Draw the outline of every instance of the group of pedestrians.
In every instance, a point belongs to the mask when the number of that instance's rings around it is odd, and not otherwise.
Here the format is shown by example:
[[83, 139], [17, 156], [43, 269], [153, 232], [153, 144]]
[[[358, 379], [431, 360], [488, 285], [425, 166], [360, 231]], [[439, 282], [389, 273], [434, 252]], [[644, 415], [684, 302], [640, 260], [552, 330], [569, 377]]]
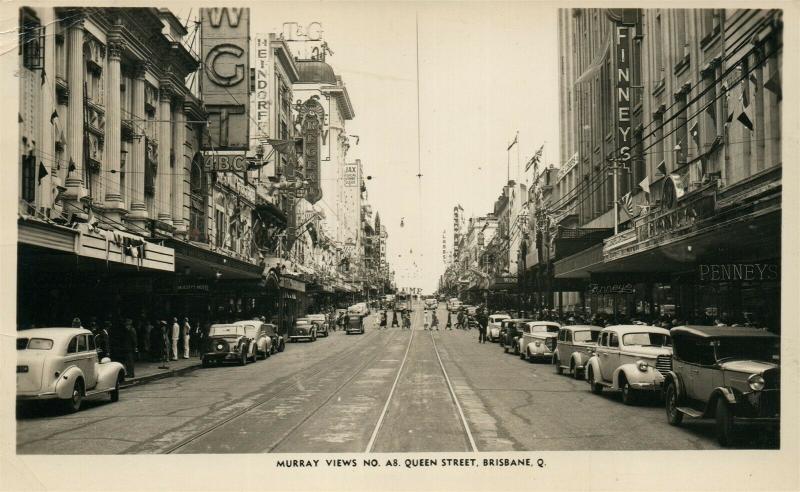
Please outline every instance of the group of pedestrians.
[[[411, 310], [392, 310], [391, 327], [401, 327], [402, 323], [402, 329], [411, 329]], [[389, 324], [388, 317], [388, 310], [384, 309], [380, 312], [378, 324], [380, 329], [387, 329]], [[397, 318], [399, 313], [399, 319]]]
[[[168, 368], [167, 363], [181, 358], [188, 359], [193, 355], [198, 355], [203, 341], [207, 334], [209, 323], [202, 328], [198, 325], [193, 327], [188, 317], [179, 318], [174, 316], [169, 322], [163, 319], [152, 321], [143, 316], [135, 322], [132, 318], [123, 318], [116, 322], [110, 317], [105, 318], [101, 324], [96, 317], [90, 318], [87, 328], [93, 333], [99, 357], [106, 357], [122, 363], [125, 367], [127, 377], [134, 378], [136, 362], [161, 362], [160, 368]], [[72, 327], [83, 328], [83, 324], [80, 318], [76, 317], [72, 321]]]

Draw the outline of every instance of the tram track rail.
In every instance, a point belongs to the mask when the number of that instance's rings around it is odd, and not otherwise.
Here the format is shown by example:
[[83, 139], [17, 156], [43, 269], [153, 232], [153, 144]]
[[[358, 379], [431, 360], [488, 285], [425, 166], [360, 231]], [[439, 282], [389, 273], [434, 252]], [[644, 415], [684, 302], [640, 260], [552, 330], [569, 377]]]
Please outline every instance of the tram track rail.
[[[311, 369], [306, 369], [287, 377], [288, 381], [279, 381], [274, 383], [281, 388], [256, 402], [243, 408], [199, 431], [156, 453], [160, 454], [173, 454], [201, 439], [205, 436], [243, 417], [249, 413], [277, 399], [292, 393], [298, 386], [330, 369], [329, 363], [336, 359], [347, 359], [362, 350], [368, 347], [367, 342], [375, 337], [368, 334], [363, 339], [358, 341], [354, 346], [342, 352], [330, 355], [314, 364]], [[367, 364], [373, 361], [381, 352], [373, 347], [369, 347], [376, 355], [369, 358]], [[348, 378], [348, 382], [361, 372], [366, 364], [361, 364], [355, 374]], [[378, 347], [383, 348], [389, 344], [392, 340], [386, 340]], [[337, 389], [325, 402], [329, 401], [341, 388]], [[299, 425], [294, 427], [290, 433], [299, 428]], [[269, 448], [274, 449], [278, 444]], [[304, 422], [311, 416], [307, 416]], [[314, 413], [320, 409], [316, 408]], [[281, 440], [285, 440], [285, 435]]]

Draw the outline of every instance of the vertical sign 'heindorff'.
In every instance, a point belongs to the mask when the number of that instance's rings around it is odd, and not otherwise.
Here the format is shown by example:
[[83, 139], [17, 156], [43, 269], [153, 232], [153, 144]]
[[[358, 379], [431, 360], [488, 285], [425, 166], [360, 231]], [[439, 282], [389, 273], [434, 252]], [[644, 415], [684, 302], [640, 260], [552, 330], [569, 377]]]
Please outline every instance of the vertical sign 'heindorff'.
[[268, 35], [262, 34], [258, 34], [255, 38], [255, 59], [254, 74], [255, 78], [254, 97], [255, 102], [254, 113], [256, 124], [256, 138], [260, 141], [269, 136], [270, 128], [269, 85], [271, 69], [271, 58], [270, 41]]
[[617, 79], [617, 140], [618, 156], [621, 165], [626, 165], [631, 157], [630, 149], [631, 141], [631, 109], [630, 86], [630, 53], [629, 49], [630, 35], [630, 27], [617, 25], [616, 30]]
[[249, 8], [201, 8], [202, 97], [209, 115], [208, 132], [204, 135], [203, 144], [205, 150], [246, 150], [249, 146]]

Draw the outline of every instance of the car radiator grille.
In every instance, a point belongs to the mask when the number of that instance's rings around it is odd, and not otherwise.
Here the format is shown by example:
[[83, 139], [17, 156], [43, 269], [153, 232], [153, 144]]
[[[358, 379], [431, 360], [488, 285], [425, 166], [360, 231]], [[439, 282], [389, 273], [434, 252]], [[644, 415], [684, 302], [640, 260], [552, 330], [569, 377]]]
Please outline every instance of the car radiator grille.
[[672, 368], [672, 360], [671, 356], [665, 355], [661, 355], [656, 358], [655, 368], [663, 375], [669, 372]]

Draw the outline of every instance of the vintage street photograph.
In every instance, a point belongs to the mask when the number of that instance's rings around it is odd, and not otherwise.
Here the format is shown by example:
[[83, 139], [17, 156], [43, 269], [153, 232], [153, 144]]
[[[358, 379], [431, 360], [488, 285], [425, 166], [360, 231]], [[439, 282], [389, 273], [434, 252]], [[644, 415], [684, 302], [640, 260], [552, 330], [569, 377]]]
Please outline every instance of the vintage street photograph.
[[782, 128], [784, 83], [784, 10], [765, 8], [627, 8], [538, 6], [533, 3], [283, 2], [245, 5], [71, 6], [30, 5], [13, 8], [17, 28], [1, 33], [5, 59], [17, 57], [18, 125], [15, 313], [16, 361], [15, 454], [24, 455], [303, 454], [278, 466], [298, 468], [337, 454], [478, 453], [512, 473], [517, 460], [555, 451], [783, 451], [781, 385], [796, 385], [796, 360], [782, 383]]

